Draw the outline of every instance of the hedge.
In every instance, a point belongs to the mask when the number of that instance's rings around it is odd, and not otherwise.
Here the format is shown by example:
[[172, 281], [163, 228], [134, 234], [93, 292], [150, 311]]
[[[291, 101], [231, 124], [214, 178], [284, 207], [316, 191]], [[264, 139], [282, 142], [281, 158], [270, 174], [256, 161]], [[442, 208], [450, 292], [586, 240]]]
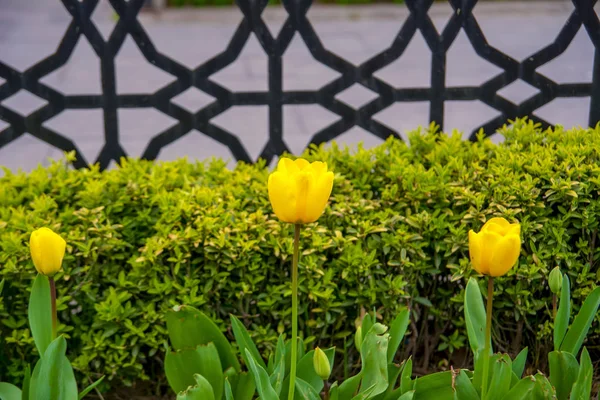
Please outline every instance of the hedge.
[[[358, 315], [374, 308], [385, 322], [403, 305], [410, 305], [413, 317], [405, 354], [413, 354], [416, 370], [443, 369], [468, 363], [462, 305], [465, 283], [474, 272], [469, 268], [467, 230], [478, 230], [486, 219], [497, 215], [522, 222], [523, 248], [519, 265], [496, 283], [495, 312], [502, 325], [495, 323], [494, 340], [498, 349], [509, 352], [528, 344], [532, 369], [546, 367], [538, 355], [551, 344], [551, 294], [545, 277], [558, 264], [571, 278], [575, 306], [598, 283], [600, 253], [597, 234], [600, 216], [600, 129], [544, 130], [530, 121], [519, 120], [501, 130], [506, 139], [500, 146], [480, 137], [477, 142], [462, 141], [459, 134], [440, 135], [434, 127], [410, 134], [410, 146], [392, 138], [374, 149], [343, 149], [335, 145], [312, 149], [306, 158], [326, 161], [336, 173], [332, 198], [323, 218], [303, 231], [300, 268], [301, 330], [308, 345], [336, 344], [345, 370], [351, 369], [356, 356], [350, 340]], [[275, 343], [278, 332], [289, 332], [291, 227], [279, 222], [272, 213], [265, 188], [269, 169], [262, 163], [255, 165], [238, 164], [232, 171], [220, 160], [202, 163], [123, 160], [120, 169], [101, 172], [96, 168], [75, 171], [62, 161], [26, 174], [7, 171], [0, 181], [0, 276], [7, 280], [0, 306], [0, 380], [19, 381], [23, 363], [33, 361], [34, 344], [26, 323], [27, 292], [35, 272], [28, 253], [29, 234], [35, 227], [50, 226], [68, 241], [63, 273], [58, 276], [60, 331], [69, 337], [70, 357], [78, 373], [94, 378], [105, 373], [111, 386], [133, 385], [139, 379], [158, 393], [165, 382], [162, 363], [167, 335], [163, 315], [168, 308], [183, 302], [214, 316], [224, 328], [230, 312], [247, 324], [263, 352]], [[599, 360], [600, 324], [594, 323], [589, 337], [592, 359]]]

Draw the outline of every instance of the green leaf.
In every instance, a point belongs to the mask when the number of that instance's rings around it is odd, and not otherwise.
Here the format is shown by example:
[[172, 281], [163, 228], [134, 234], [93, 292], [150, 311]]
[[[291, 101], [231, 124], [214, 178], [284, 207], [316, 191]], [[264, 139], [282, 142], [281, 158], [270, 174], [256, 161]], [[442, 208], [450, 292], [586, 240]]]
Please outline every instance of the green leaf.
[[102, 377], [87, 387], [80, 393], [78, 397], [80, 400], [82, 399], [95, 388], [105, 379], [105, 376], [102, 376]]
[[452, 386], [452, 371], [445, 371], [424, 376], [417, 379], [415, 385], [415, 393], [414, 400], [454, 400], [454, 390]]
[[395, 355], [403, 339], [409, 324], [410, 312], [407, 308], [403, 308], [402, 310], [394, 320], [390, 326], [390, 332], [389, 330], [390, 340], [388, 345], [387, 356], [387, 360], [388, 364], [392, 363]]
[[363, 338], [364, 338], [366, 334], [367, 334], [373, 325], [374, 323], [373, 318], [368, 312], [364, 317], [362, 322], [361, 327]]
[[399, 400], [412, 400], [414, 397], [415, 391], [410, 391], [402, 395], [397, 399]]
[[2, 294], [3, 289], [5, 280], [3, 278], [0, 282], [0, 294]]
[[336, 381], [330, 386], [329, 391], [329, 400], [339, 400], [339, 391], [338, 382]]
[[185, 391], [180, 392], [177, 396], [177, 400], [215, 400], [215, 397], [212, 386], [205, 377], [199, 374], [195, 374], [194, 378], [196, 385], [188, 387]]
[[412, 374], [412, 358], [409, 358], [406, 362], [404, 366], [403, 370], [401, 374], [400, 389], [400, 394], [404, 394], [413, 389], [414, 383], [411, 378]]
[[573, 385], [577, 379], [579, 371], [579, 365], [574, 355], [570, 353], [558, 351], [554, 351], [548, 354], [550, 375], [549, 380], [556, 390], [558, 400], [567, 400], [573, 386]]
[[[291, 368], [291, 340], [285, 341], [285, 347], [284, 351], [285, 357], [285, 370], [290, 372]], [[302, 338], [298, 337], [297, 347], [297, 362], [303, 358], [305, 354], [305, 347], [304, 342]]]
[[194, 308], [189, 306], [178, 306], [173, 309], [168, 311], [166, 315], [167, 328], [172, 346], [177, 350], [190, 349], [195, 349], [200, 345], [205, 345], [211, 342], [214, 344], [218, 352], [223, 370], [233, 367], [238, 372], [241, 368], [239, 362], [230, 344], [218, 327], [213, 323], [211, 319], [201, 312]]
[[502, 399], [503, 400], [533, 400], [533, 393], [535, 386], [536, 381], [534, 377], [528, 376], [518, 381]]
[[535, 385], [533, 395], [532, 397], [537, 400], [538, 399], [542, 400], [550, 399], [554, 399], [555, 394], [554, 390], [552, 386], [546, 377], [540, 373], [538, 373], [534, 376], [535, 378]]
[[339, 398], [343, 400], [349, 399], [353, 397], [358, 390], [362, 377], [362, 371], [358, 373], [358, 374], [347, 379], [342, 382], [339, 387]]
[[254, 359], [263, 369], [267, 368], [265, 363], [260, 354], [256, 346], [252, 340], [248, 332], [245, 327], [234, 315], [230, 315], [231, 322], [234, 335], [237, 343], [239, 347], [240, 353], [246, 364], [249, 362], [246, 355], [246, 349], [248, 350]]
[[528, 351], [528, 347], [525, 347], [515, 358], [512, 363], [512, 370], [519, 379], [521, 379], [523, 372], [525, 368]]
[[469, 342], [476, 361], [480, 351], [484, 349], [485, 343], [486, 313], [483, 300], [479, 286], [475, 278], [470, 278], [465, 291], [464, 308], [467, 331]]
[[0, 382], [0, 400], [22, 400], [22, 394], [21, 390], [17, 387], [11, 384], [4, 382]]
[[587, 297], [569, 329], [566, 334], [560, 348], [561, 351], [569, 352], [576, 356], [579, 352], [597, 312], [600, 305], [600, 287], [596, 287]]
[[225, 399], [228, 400], [234, 400], [234, 398], [231, 386], [228, 379], [226, 379], [225, 382]]
[[321, 400], [319, 394], [312, 385], [305, 381], [300, 378], [296, 378], [295, 385], [296, 393], [294, 398], [299, 398], [303, 400]]
[[559, 305], [555, 319], [554, 330], [554, 350], [556, 351], [560, 350], [563, 341], [568, 328], [570, 313], [570, 282], [568, 277], [565, 273], [563, 280]]
[[[313, 359], [314, 355], [314, 349], [309, 352], [305, 354], [300, 360], [297, 365], [297, 377], [305, 381], [309, 384], [319, 393], [323, 389], [324, 383], [322, 379], [317, 375], [314, 369]], [[333, 370], [334, 363], [335, 347], [324, 350], [324, 351], [329, 361], [331, 367]]]
[[592, 383], [593, 373], [593, 368], [589, 354], [586, 348], [584, 348], [581, 354], [580, 361], [580, 367], [578, 377], [573, 386], [570, 399], [573, 400], [589, 400], [591, 396]]
[[213, 389], [213, 393], [216, 399], [221, 399], [223, 390], [223, 383], [224, 377], [219, 355], [215, 345], [211, 342], [206, 345], [200, 345], [193, 349], [188, 349], [172, 352], [168, 352], [165, 358], [165, 372], [169, 384], [175, 393], [185, 391], [187, 387], [196, 385], [195, 374], [199, 374], [210, 383]]
[[29, 323], [31, 331], [33, 337], [38, 351], [41, 357], [45, 352], [52, 340], [52, 319], [51, 300], [49, 279], [45, 275], [38, 274], [32, 287], [29, 304], [28, 313]]
[[387, 359], [387, 351], [389, 340], [389, 334], [377, 334], [385, 332], [385, 327], [377, 322], [369, 331], [364, 338], [361, 348], [362, 376], [362, 380], [359, 393], [364, 392], [369, 388], [374, 387], [370, 396], [374, 396], [385, 391], [388, 386]]
[[29, 395], [31, 380], [31, 369], [29, 364], [28, 364], [25, 371], [24, 378], [22, 385], [22, 399], [27, 400], [29, 399]]
[[480, 400], [480, 396], [469, 378], [464, 370], [460, 370], [460, 373], [456, 377], [454, 381], [455, 399], [458, 400]]
[[512, 375], [512, 363], [508, 355], [503, 355], [493, 362], [490, 359], [490, 382], [486, 393], [485, 400], [492, 400], [502, 398], [510, 390]]
[[270, 380], [273, 387], [278, 395], [280, 395], [283, 387], [283, 383], [285, 378], [285, 357], [283, 356], [278, 358], [280, 359], [275, 363], [275, 367], [273, 371], [270, 376]]
[[280, 400], [278, 395], [272, 386], [267, 373], [266, 370], [255, 361], [249, 349], [246, 348], [245, 350], [247, 361], [248, 359], [249, 367], [252, 372], [257, 390], [261, 400]]
[[[30, 394], [30, 400], [44, 399], [61, 400], [78, 400], [78, 395], [77, 386], [72, 368], [68, 360], [65, 355], [66, 351], [66, 342], [63, 336], [60, 336], [50, 343], [39, 363], [34, 370], [34, 377], [37, 379], [31, 379]], [[36, 377], [36, 369], [38, 369]]]
[[231, 383], [231, 385], [235, 400], [251, 400], [254, 396], [255, 390], [255, 386], [253, 377], [250, 373], [242, 372], [234, 375], [228, 375], [227, 378]]

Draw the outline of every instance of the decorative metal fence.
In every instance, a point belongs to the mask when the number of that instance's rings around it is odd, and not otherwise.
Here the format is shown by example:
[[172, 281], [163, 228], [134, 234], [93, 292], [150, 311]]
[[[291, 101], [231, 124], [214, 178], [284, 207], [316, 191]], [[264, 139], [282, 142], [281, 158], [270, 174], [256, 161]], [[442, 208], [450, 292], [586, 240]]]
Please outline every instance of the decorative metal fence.
[[[478, 100], [499, 111], [500, 115], [481, 126], [489, 135], [509, 119], [527, 116], [545, 125], [551, 124], [533, 115], [534, 111], [558, 97], [590, 97], [589, 124], [594, 127], [600, 120], [600, 21], [593, 8], [597, 0], [572, 0], [575, 8], [553, 42], [520, 62], [489, 44], [472, 11], [478, 0], [448, 0], [454, 13], [440, 33], [427, 13], [434, 0], [405, 0], [410, 15], [398, 28], [398, 32], [391, 46], [357, 66], [325, 48], [307, 16], [313, 0], [283, 0], [288, 15], [278, 35], [274, 38], [261, 16], [269, 0], [236, 0], [237, 5], [244, 16], [225, 49], [193, 70], [160, 52], [154, 45], [137, 17], [144, 4], [144, 0], [109, 0], [120, 19], [106, 41], [90, 18], [100, 0], [61, 0], [72, 19], [56, 52], [21, 73], [3, 62], [0, 53], [0, 76], [5, 82], [0, 85], [0, 103], [20, 90], [26, 90], [47, 101], [46, 105], [25, 117], [0, 104], [0, 119], [9, 124], [0, 133], [0, 149], [27, 132], [58, 149], [76, 152], [75, 167], [86, 167], [88, 163], [75, 142], [42, 124], [67, 109], [103, 109], [105, 143], [96, 161], [102, 168], [126, 155], [120, 140], [117, 112], [118, 108], [154, 108], [178, 121], [175, 125], [150, 138], [142, 157], [148, 159], [155, 159], [163, 147], [177, 140], [195, 129], [228, 147], [237, 160], [253, 161], [237, 136], [211, 123], [211, 119], [232, 107], [243, 105], [267, 105], [269, 112], [269, 136], [260, 156], [268, 161], [288, 150], [283, 139], [283, 105], [318, 104], [342, 118], [315, 133], [310, 142], [318, 144], [334, 139], [354, 126], [358, 126], [383, 139], [391, 135], [399, 137], [398, 132], [372, 118], [375, 114], [397, 102], [429, 102], [429, 119], [444, 127], [444, 102], [456, 100]], [[67, 62], [81, 36], [90, 43], [101, 63], [101, 95], [64, 95], [39, 80], [57, 70]], [[127, 36], [131, 36], [148, 62], [176, 77], [174, 81], [151, 94], [118, 94], [116, 90], [115, 58]], [[234, 62], [242, 50], [251, 33], [255, 34], [268, 58], [268, 91], [233, 92], [208, 78]], [[282, 58], [295, 33], [299, 34], [315, 60], [338, 72], [340, 76], [317, 90], [285, 91], [282, 84]], [[583, 25], [595, 48], [592, 82], [558, 84], [535, 70], [561, 55]], [[400, 58], [417, 31], [422, 34], [432, 54], [430, 86], [421, 88], [396, 88], [373, 74]], [[477, 54], [503, 71], [477, 86], [450, 87], [446, 85], [446, 54], [462, 28]], [[196, 112], [187, 110], [170, 101], [193, 86], [216, 99]], [[364, 85], [378, 96], [360, 107], [353, 107], [335, 97], [354, 84]], [[538, 89], [538, 93], [516, 105], [498, 92], [519, 79]]]

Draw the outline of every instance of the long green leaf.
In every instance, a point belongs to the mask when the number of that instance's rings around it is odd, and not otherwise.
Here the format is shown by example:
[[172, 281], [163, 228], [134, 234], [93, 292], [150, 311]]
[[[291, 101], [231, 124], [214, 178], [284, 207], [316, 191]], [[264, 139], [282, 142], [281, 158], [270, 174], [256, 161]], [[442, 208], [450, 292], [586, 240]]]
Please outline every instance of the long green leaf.
[[188, 388], [184, 391], [179, 393], [176, 400], [215, 400], [215, 396], [213, 391], [212, 386], [203, 376], [199, 374], [195, 374], [194, 379], [196, 383], [195, 385]]
[[282, 355], [276, 363], [273, 371], [270, 376], [270, 380], [273, 387], [279, 396], [283, 388], [283, 384], [285, 377], [285, 357]]
[[344, 400], [352, 398], [358, 390], [362, 377], [362, 372], [359, 372], [358, 374], [347, 379], [342, 382], [339, 387], [339, 399]]
[[563, 341], [568, 328], [570, 315], [570, 282], [568, 277], [565, 273], [561, 290], [560, 302], [555, 319], [554, 330], [554, 350], [557, 351], [561, 349], [561, 345]]
[[228, 379], [226, 379], [225, 382], [225, 399], [228, 400], [234, 400], [232, 389]]
[[300, 378], [296, 378], [295, 385], [296, 391], [295, 397], [304, 400], [320, 400], [319, 392], [314, 389], [312, 385], [305, 381]]
[[471, 381], [464, 370], [460, 370], [460, 373], [456, 377], [454, 381], [455, 399], [458, 400], [480, 400], [480, 397], [476, 390]]
[[550, 375], [549, 376], [549, 381], [556, 390], [558, 400], [567, 400], [574, 383], [577, 379], [579, 372], [579, 365], [574, 355], [568, 352], [554, 351], [548, 354]]
[[0, 400], [21, 400], [22, 396], [21, 390], [17, 387], [11, 384], [4, 382], [0, 382]]
[[515, 358], [512, 363], [512, 370], [520, 380], [522, 376], [525, 368], [526, 360], [528, 352], [528, 348], [526, 346]]
[[412, 400], [414, 397], [415, 391], [410, 391], [402, 395], [397, 399], [399, 400]]
[[28, 310], [29, 325], [38, 351], [41, 358], [52, 341], [52, 318], [51, 303], [50, 286], [48, 277], [38, 274], [32, 287]]
[[101, 378], [91, 384], [87, 387], [81, 392], [80, 393], [78, 397], [81, 400], [102, 382], [105, 378], [105, 376], [102, 376]]
[[570, 400], [589, 400], [591, 395], [593, 372], [593, 368], [589, 354], [586, 348], [584, 348], [581, 355], [580, 360], [580, 367], [578, 376], [572, 390]]
[[188, 306], [178, 306], [166, 312], [166, 319], [167, 327], [171, 343], [176, 350], [189, 349], [195, 349], [200, 345], [206, 345], [211, 342], [214, 344], [218, 352], [223, 370], [233, 367], [237, 371], [241, 370], [240, 364], [229, 342], [220, 330], [209, 317], [195, 308]]
[[216, 399], [221, 399], [223, 388], [223, 383], [224, 377], [218, 351], [212, 342], [206, 345], [200, 345], [193, 349], [186, 349], [173, 352], [168, 352], [165, 358], [165, 372], [169, 384], [175, 393], [183, 392], [190, 386], [196, 385], [195, 374], [199, 374], [211, 384]]
[[385, 332], [385, 327], [376, 323], [369, 331], [364, 338], [361, 348], [361, 357], [363, 376], [359, 393], [364, 392], [374, 386], [370, 396], [374, 396], [383, 392], [387, 389], [388, 385], [387, 358], [387, 351], [389, 340], [389, 334], [377, 334]]
[[387, 359], [388, 365], [392, 363], [395, 355], [404, 337], [409, 324], [410, 318], [410, 312], [407, 308], [403, 308], [402, 310], [394, 320], [390, 326], [390, 340], [388, 346], [387, 355]]
[[465, 291], [464, 308], [467, 331], [469, 342], [475, 359], [477, 359], [479, 353], [485, 346], [486, 311], [480, 289], [475, 278], [470, 278]]
[[424, 376], [417, 379], [415, 385], [415, 393], [414, 400], [454, 400], [454, 391], [452, 385], [452, 371], [445, 371]]
[[531, 376], [527, 376], [515, 384], [510, 390], [501, 400], [533, 400], [533, 392], [535, 388], [535, 378]]
[[248, 364], [249, 360], [247, 358], [245, 350], [247, 349], [250, 353], [254, 359], [265, 371], [267, 367], [258, 350], [245, 327], [234, 315], [230, 315], [231, 322], [234, 335], [244, 362]]
[[261, 400], [280, 400], [278, 395], [272, 386], [268, 375], [265, 369], [256, 362], [253, 357], [248, 348], [245, 349], [246, 357], [248, 360], [249, 367], [253, 374], [256, 388]]
[[65, 355], [66, 351], [66, 342], [63, 336], [59, 336], [58, 338], [51, 342], [40, 361], [39, 374], [34, 385], [30, 389], [30, 399], [74, 400], [78, 400], [78, 393], [74, 374], [71, 366]]
[[561, 351], [569, 352], [576, 356], [579, 352], [600, 305], [600, 287], [596, 287], [587, 297], [569, 329], [566, 334], [560, 348]]
[[493, 400], [502, 398], [509, 391], [512, 377], [512, 363], [508, 355], [505, 355], [496, 360], [491, 366], [491, 380], [488, 391], [486, 393], [485, 400]]
[[404, 394], [413, 389], [414, 383], [411, 377], [412, 375], [412, 358], [409, 358], [405, 363], [403, 370], [401, 374], [400, 389], [400, 394]]
[[24, 379], [22, 385], [22, 399], [27, 400], [29, 399], [29, 393], [31, 381], [31, 369], [29, 364], [28, 364], [25, 371]]

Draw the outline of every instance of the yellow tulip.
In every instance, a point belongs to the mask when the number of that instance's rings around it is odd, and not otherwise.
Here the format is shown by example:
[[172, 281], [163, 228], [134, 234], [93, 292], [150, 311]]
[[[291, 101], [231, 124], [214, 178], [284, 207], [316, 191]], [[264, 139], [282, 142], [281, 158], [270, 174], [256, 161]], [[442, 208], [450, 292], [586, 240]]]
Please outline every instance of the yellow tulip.
[[520, 230], [520, 223], [511, 224], [503, 218], [493, 218], [486, 222], [478, 234], [473, 231], [469, 231], [469, 249], [471, 261], [474, 269], [481, 274], [488, 275], [494, 277], [505, 275], [517, 262], [520, 252], [521, 247]]
[[317, 220], [323, 212], [326, 206], [332, 190], [334, 174], [327, 170], [327, 164], [323, 162], [316, 162], [310, 163], [306, 160], [301, 158], [294, 160], [287, 158], [281, 158], [275, 171], [269, 176], [268, 183], [269, 198], [276, 215], [281, 221], [290, 223], [301, 224], [311, 223]]
[[34, 265], [37, 271], [41, 274], [48, 276], [52, 276], [60, 270], [66, 247], [66, 243], [64, 239], [50, 229], [45, 227], [36, 230], [31, 234], [30, 241], [30, 250]]

